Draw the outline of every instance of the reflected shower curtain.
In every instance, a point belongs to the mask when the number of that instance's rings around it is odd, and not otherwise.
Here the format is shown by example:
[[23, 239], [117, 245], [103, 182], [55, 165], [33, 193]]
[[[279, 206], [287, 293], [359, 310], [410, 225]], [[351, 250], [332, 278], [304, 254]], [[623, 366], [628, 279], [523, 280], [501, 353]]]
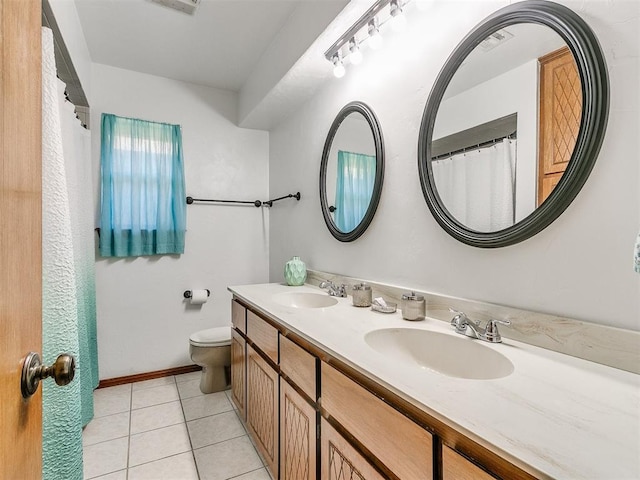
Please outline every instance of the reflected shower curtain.
[[338, 151], [338, 168], [335, 205], [336, 209], [334, 221], [338, 229], [343, 232], [351, 232], [359, 225], [369, 206], [375, 181], [376, 169], [376, 156], [342, 151]]
[[52, 381], [43, 382], [42, 404], [43, 408], [43, 480], [80, 480], [83, 476], [82, 451], [82, 427], [93, 415], [92, 391], [97, 384], [97, 351], [95, 339], [95, 295], [93, 265], [93, 230], [90, 216], [91, 194], [90, 155], [88, 135], [79, 136], [68, 128], [72, 112], [64, 103], [64, 85], [56, 78], [52, 31], [43, 27], [42, 34], [43, 51], [42, 60], [42, 106], [43, 112], [42, 151], [43, 207], [42, 222], [43, 320], [43, 364], [51, 365], [59, 353], [68, 352], [76, 358], [76, 372], [74, 380], [66, 387], [59, 387]]
[[432, 165], [434, 180], [444, 206], [458, 221], [473, 230], [484, 232], [501, 230], [514, 224], [515, 199], [516, 139], [505, 139], [494, 145], [457, 154], [442, 160], [433, 161]]

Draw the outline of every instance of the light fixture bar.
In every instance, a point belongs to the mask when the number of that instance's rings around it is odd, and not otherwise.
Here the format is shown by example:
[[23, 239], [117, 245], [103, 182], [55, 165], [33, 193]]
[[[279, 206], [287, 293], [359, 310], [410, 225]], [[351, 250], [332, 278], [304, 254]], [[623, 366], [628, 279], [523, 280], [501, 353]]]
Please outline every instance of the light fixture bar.
[[391, 3], [391, 0], [378, 0], [354, 23], [352, 27], [348, 30], [325, 52], [325, 58], [331, 62], [335, 54], [339, 52], [344, 45], [348, 44], [351, 39], [355, 37], [358, 32], [364, 27], [382, 10]]

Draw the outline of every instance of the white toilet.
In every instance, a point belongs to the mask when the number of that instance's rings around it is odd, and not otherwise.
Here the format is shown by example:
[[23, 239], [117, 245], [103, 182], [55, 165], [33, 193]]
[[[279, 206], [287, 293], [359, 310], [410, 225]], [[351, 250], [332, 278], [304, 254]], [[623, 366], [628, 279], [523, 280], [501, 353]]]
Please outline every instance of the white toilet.
[[202, 372], [200, 384], [200, 390], [204, 393], [211, 393], [221, 391], [227, 389], [230, 383], [230, 368], [231, 360], [230, 356], [231, 334], [231, 326], [214, 328], [203, 330], [193, 333], [190, 337], [190, 355], [193, 362], [202, 367]]

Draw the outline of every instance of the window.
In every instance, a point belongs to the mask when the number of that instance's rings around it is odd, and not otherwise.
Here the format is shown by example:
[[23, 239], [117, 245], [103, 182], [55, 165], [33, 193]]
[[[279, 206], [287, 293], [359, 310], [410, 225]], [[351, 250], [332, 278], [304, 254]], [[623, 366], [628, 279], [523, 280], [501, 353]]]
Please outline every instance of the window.
[[180, 126], [115, 116], [111, 114], [102, 114], [101, 172], [101, 220], [100, 253], [104, 257], [112, 256], [121, 257], [147, 255], [184, 253], [184, 245], [186, 210], [181, 133]]

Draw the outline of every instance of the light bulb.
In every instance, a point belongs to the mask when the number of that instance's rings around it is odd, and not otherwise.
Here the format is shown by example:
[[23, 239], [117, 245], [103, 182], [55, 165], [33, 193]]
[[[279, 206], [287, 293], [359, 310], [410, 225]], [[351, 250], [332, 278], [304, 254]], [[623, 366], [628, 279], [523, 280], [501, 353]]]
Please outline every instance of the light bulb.
[[392, 0], [390, 6], [390, 13], [391, 17], [389, 22], [390, 22], [392, 30], [398, 32], [404, 30], [406, 27], [406, 18], [403, 14], [402, 8], [399, 0]]
[[341, 78], [345, 75], [346, 71], [343, 63], [339, 55], [340, 54], [336, 54], [332, 57], [332, 61], [334, 65], [333, 73], [336, 78]]
[[383, 42], [383, 39], [379, 31], [377, 18], [374, 18], [369, 22], [367, 32], [368, 30], [368, 39], [367, 41], [371, 49], [376, 50], [380, 48]]
[[363, 58], [362, 54], [360, 50], [357, 42], [354, 36], [349, 42], [349, 50], [350, 52], [349, 57], [351, 64], [356, 65], [360, 64], [362, 62]]

